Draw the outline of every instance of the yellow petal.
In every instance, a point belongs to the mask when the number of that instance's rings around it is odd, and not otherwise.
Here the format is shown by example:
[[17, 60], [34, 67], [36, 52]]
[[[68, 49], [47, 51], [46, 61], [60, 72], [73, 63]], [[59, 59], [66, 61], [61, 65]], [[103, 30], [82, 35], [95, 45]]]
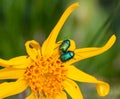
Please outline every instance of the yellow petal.
[[17, 79], [21, 77], [22, 77], [25, 71], [24, 69], [19, 69], [7, 68], [3, 68], [5, 69], [0, 69], [0, 79]]
[[74, 40], [69, 39], [70, 41], [70, 48], [69, 46], [68, 50], [73, 51], [76, 49], [76, 45], [74, 41]]
[[105, 96], [109, 93], [110, 89], [110, 88], [109, 84], [101, 81], [97, 81], [99, 82], [96, 84], [97, 91], [100, 97], [101, 96]]
[[0, 66], [5, 67], [15, 67], [13, 66], [20, 68], [26, 68], [30, 62], [28, 58], [26, 57], [28, 56], [18, 56], [20, 57], [16, 57], [9, 60], [0, 59]]
[[70, 14], [75, 8], [79, 6], [79, 4], [77, 3], [75, 3], [73, 4], [67, 8], [67, 9], [63, 14], [58, 22], [51, 32], [49, 36], [45, 41], [42, 46], [42, 55], [51, 55], [52, 54], [55, 47], [56, 42], [55, 44], [56, 41], [57, 35], [58, 37], [59, 32], [63, 25], [66, 20]]
[[34, 93], [31, 93], [30, 95], [25, 98], [26, 99], [38, 99]]
[[[83, 97], [79, 87], [75, 82], [69, 79], [68, 79], [64, 81], [64, 88], [67, 92], [72, 98], [73, 99], [83, 99]], [[62, 99], [62, 98], [61, 97], [61, 99]]]
[[116, 36], [114, 35], [112, 35], [110, 39], [108, 41], [103, 47], [97, 48], [98, 47], [85, 48], [77, 49], [74, 51], [75, 55], [72, 59], [66, 62], [67, 64], [71, 64], [84, 59], [98, 55], [106, 51], [111, 47], [112, 47], [112, 46], [114, 43], [116, 39]]
[[10, 83], [7, 82], [0, 84], [0, 99], [3, 98], [13, 95], [18, 94], [24, 91], [27, 87], [27, 82], [26, 84], [25, 79], [24, 81], [22, 77], [21, 79], [19, 79], [15, 82], [8, 82]]
[[104, 96], [108, 94], [110, 89], [109, 85], [106, 83], [98, 80], [94, 77], [88, 74], [87, 74], [73, 66], [68, 66], [67, 69], [68, 67], [67, 77], [74, 80], [81, 82], [93, 83], [96, 84], [97, 91], [100, 96]]
[[29, 56], [34, 60], [35, 60], [38, 55], [41, 55], [41, 48], [38, 42], [37, 42], [33, 40], [29, 41], [28, 40], [25, 44], [26, 48], [26, 50]]
[[66, 93], [62, 91], [62, 92], [58, 94], [55, 98], [56, 99], [67, 99], [67, 97]]

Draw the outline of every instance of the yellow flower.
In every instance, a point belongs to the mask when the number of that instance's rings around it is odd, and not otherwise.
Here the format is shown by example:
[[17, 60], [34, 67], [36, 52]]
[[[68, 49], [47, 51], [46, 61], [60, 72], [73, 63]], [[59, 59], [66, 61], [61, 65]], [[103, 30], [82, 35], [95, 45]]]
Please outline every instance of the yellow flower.
[[4, 68], [0, 70], [0, 78], [1, 80], [6, 79], [16, 79], [16, 81], [10, 82], [4, 82], [0, 84], [0, 99], [13, 95], [23, 92], [26, 88], [30, 88], [31, 92], [25, 99], [67, 99], [66, 92], [73, 98], [71, 99], [83, 99], [82, 93], [81, 92], [78, 86], [73, 80], [81, 82], [94, 83], [96, 86], [97, 91], [100, 96], [104, 96], [108, 94], [110, 89], [108, 84], [104, 82], [99, 80], [92, 76], [88, 74], [87, 74], [73, 66], [72, 64], [83, 59], [85, 59], [102, 53], [109, 49], [114, 43], [116, 39], [115, 35], [113, 35], [103, 47], [98, 47], [85, 48], [77, 49], [73, 40], [70, 40], [70, 46], [68, 50], [74, 51], [75, 54], [73, 58], [64, 62], [61, 61], [60, 56], [61, 54], [59, 50], [59, 47], [63, 41], [60, 41], [56, 43], [56, 39], [60, 30], [64, 23], [67, 18], [74, 9], [80, 5], [78, 3], [74, 3], [65, 11], [56, 25], [50, 34], [41, 47], [38, 42], [34, 41], [35, 40], [28, 41], [25, 43], [26, 49], [28, 55], [21, 56], [13, 58], [9, 60], [0, 59], [0, 66], [4, 67]]

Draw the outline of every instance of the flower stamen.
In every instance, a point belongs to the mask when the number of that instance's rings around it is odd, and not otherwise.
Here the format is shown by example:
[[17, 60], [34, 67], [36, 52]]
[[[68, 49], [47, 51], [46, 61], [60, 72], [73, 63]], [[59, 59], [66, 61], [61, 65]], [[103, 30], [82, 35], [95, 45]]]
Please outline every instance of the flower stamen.
[[63, 90], [63, 86], [62, 82], [64, 81], [66, 76], [66, 71], [68, 70], [66, 70], [64, 65], [62, 65], [62, 63], [59, 58], [55, 60], [55, 56], [47, 57], [49, 58], [45, 57], [42, 56], [37, 58], [38, 60], [32, 63], [30, 67], [27, 68], [25, 74], [25, 78], [27, 81], [32, 91], [36, 94], [38, 94], [42, 96], [48, 97], [52, 97], [57, 94]]

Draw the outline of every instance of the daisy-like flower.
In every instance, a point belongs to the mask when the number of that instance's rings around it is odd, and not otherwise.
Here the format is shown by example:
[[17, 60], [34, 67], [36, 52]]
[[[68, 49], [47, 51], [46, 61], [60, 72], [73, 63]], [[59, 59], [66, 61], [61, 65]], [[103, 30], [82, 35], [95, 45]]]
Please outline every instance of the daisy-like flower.
[[74, 55], [75, 54], [73, 58], [66, 61], [65, 62], [61, 61], [60, 57], [61, 53], [59, 48], [61, 44], [64, 41], [60, 41], [56, 43], [56, 39], [60, 30], [64, 23], [67, 18], [74, 9], [80, 5], [77, 3], [75, 3], [68, 7], [68, 8], [63, 14], [58, 22], [52, 31], [49, 36], [44, 42], [42, 46], [37, 42], [33, 40], [29, 41], [28, 40], [25, 44], [26, 50], [28, 55], [21, 56], [13, 58], [9, 60], [0, 59], [0, 66], [4, 67], [4, 68], [0, 70], [0, 78], [1, 80], [6, 79], [16, 79], [16, 81], [10, 82], [4, 82], [0, 84], [0, 99], [13, 95], [18, 94], [22, 92], [28, 88], [32, 91], [31, 92], [25, 99], [67, 99], [67, 96], [65, 92], [67, 92], [72, 98], [73, 99], [83, 99], [82, 93], [81, 92], [78, 86], [73, 80], [81, 82], [92, 83], [96, 85], [96, 87], [97, 91], [100, 96], [104, 96], [108, 94], [110, 89], [109, 85], [105, 82], [101, 81], [90, 75], [85, 73], [74, 66], [72, 64], [83, 59], [85, 59], [102, 53], [109, 49], [114, 43], [116, 38], [114, 34], [103, 47], [98, 47], [85, 48], [77, 49], [73, 40], [70, 40], [70, 46], [67, 50], [74, 51]]

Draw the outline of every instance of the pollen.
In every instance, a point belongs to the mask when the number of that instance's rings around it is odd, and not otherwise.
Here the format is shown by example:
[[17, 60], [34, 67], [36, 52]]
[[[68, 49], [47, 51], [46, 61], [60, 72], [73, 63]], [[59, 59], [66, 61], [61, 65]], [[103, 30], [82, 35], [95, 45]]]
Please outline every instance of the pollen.
[[33, 61], [31, 65], [28, 67], [27, 68], [25, 74], [25, 80], [27, 80], [28, 84], [33, 92], [39, 96], [49, 97], [53, 97], [57, 94], [63, 90], [63, 81], [65, 80], [66, 76], [66, 71], [67, 71], [64, 65], [62, 65], [62, 63], [59, 58], [55, 59], [54, 57], [56, 56], [49, 57], [45, 57], [41, 56], [42, 57], [36, 57], [36, 61]]

